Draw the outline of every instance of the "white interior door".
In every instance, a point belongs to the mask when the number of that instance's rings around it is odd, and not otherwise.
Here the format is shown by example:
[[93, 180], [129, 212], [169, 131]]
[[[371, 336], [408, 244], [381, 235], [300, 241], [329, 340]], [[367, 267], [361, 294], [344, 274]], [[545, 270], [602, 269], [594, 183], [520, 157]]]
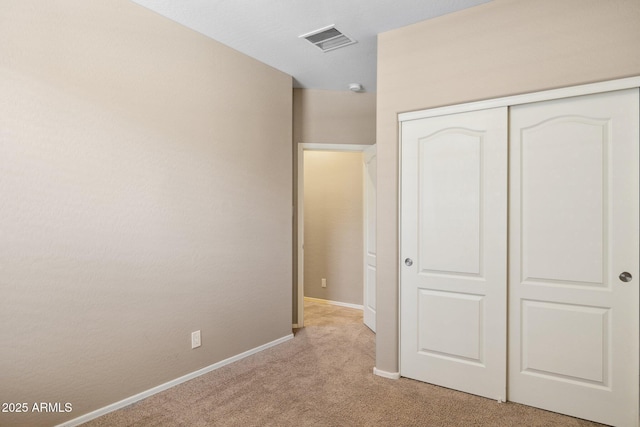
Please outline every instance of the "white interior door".
[[364, 165], [363, 169], [364, 221], [364, 271], [363, 276], [364, 284], [363, 307], [364, 305], [363, 320], [364, 324], [369, 327], [372, 331], [376, 332], [376, 197], [377, 163], [376, 146], [374, 145], [363, 151], [363, 159]]
[[[510, 195], [509, 400], [617, 426], [636, 426], [638, 422], [638, 278], [638, 242], [639, 236], [638, 189], [638, 89], [627, 90], [516, 106], [511, 109], [510, 138]], [[626, 271], [631, 281], [623, 281], [618, 277]]]
[[409, 121], [402, 123], [401, 222], [401, 375], [427, 382], [503, 401], [506, 397], [506, 352], [507, 138], [507, 107]]

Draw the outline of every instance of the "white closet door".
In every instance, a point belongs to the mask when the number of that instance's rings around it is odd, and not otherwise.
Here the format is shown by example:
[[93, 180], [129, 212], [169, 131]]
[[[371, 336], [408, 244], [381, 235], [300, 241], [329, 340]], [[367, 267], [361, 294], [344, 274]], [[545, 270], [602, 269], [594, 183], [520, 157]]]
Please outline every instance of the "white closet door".
[[505, 400], [506, 374], [506, 303], [507, 125], [507, 108], [486, 110], [410, 121], [402, 123], [401, 252], [401, 375], [427, 382], [499, 400]]
[[617, 426], [636, 426], [638, 422], [638, 302], [639, 298], [638, 243], [639, 236], [638, 195], [638, 142], [638, 90], [629, 90], [516, 106], [511, 109], [510, 136], [510, 190], [509, 377], [508, 398], [513, 401]]

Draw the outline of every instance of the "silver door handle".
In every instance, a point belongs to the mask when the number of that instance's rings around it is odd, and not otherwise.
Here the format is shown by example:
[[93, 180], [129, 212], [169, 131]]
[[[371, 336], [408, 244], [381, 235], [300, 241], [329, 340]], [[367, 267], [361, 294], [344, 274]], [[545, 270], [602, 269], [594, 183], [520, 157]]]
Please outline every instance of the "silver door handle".
[[624, 272], [619, 275], [619, 279], [623, 282], [629, 282], [632, 280], [632, 276], [631, 274], [627, 272]]
[[406, 258], [404, 262], [406, 266], [412, 266], [413, 262], [412, 259], [408, 258]]

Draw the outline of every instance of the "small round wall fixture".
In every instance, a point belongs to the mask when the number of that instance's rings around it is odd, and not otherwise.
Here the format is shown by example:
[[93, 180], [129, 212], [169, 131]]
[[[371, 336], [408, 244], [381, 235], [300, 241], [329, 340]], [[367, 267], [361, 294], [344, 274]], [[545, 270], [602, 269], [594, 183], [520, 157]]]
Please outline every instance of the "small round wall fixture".
[[349, 85], [349, 90], [350, 90], [354, 92], [363, 92], [364, 90], [362, 84], [358, 83], [352, 83], [350, 84]]

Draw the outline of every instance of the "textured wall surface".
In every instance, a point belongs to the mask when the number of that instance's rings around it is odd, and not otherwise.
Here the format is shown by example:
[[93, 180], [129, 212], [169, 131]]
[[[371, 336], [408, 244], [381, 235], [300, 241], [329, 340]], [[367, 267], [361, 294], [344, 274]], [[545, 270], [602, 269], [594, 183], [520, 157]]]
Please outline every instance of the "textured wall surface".
[[376, 124], [375, 120], [376, 110], [376, 93], [356, 93], [348, 91], [337, 91], [302, 89], [294, 89], [294, 125], [293, 134], [294, 144], [301, 143], [361, 144], [366, 145], [375, 143]]
[[[0, 425], [50, 425], [74, 418], [291, 333], [292, 78], [128, 1], [34, 0], [0, 1], [0, 286], [0, 402], [59, 402], [72, 404], [72, 412], [54, 413], [0, 414]], [[189, 334], [202, 330], [202, 347], [192, 351]]]
[[495, 0], [486, 4], [379, 35], [378, 60], [377, 136], [378, 148], [378, 209], [377, 368], [389, 372], [398, 372], [398, 137], [397, 114], [403, 112], [631, 76], [640, 74], [640, 24], [640, 2], [636, 0], [541, 0], [533, 1], [511, 0]]
[[[361, 305], [363, 301], [363, 161], [362, 153], [314, 151], [305, 151], [304, 157], [304, 296]], [[321, 288], [321, 278], [327, 278], [327, 288]]]

